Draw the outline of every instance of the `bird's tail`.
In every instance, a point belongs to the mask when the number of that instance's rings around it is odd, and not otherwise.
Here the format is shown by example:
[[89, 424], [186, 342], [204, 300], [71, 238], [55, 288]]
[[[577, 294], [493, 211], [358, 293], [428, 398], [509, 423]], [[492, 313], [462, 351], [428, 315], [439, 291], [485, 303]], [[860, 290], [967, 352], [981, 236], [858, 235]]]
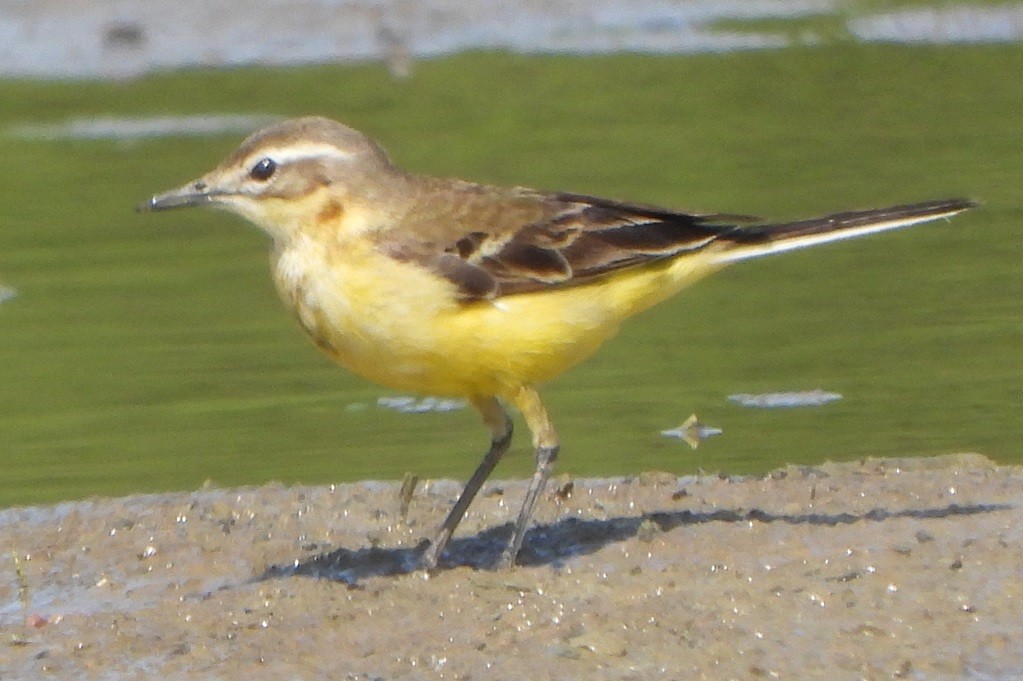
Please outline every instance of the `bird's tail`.
[[715, 256], [715, 262], [724, 264], [802, 248], [819, 244], [897, 229], [941, 218], [948, 218], [975, 205], [972, 201], [964, 199], [949, 199], [885, 208], [839, 213], [813, 219], [787, 223], [760, 225], [754, 227], [737, 229], [718, 240], [729, 244]]

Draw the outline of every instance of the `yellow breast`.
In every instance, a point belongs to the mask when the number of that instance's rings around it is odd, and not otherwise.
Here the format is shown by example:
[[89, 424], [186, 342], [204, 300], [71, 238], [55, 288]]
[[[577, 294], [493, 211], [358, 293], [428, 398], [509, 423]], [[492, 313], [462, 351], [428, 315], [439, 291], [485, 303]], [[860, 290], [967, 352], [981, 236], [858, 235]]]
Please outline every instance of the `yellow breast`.
[[423, 394], [468, 396], [477, 395], [509, 396], [518, 386], [544, 383], [590, 355], [617, 330], [621, 320], [666, 298], [710, 268], [706, 258], [688, 258], [625, 271], [585, 285], [511, 295], [490, 301], [460, 302], [453, 284], [424, 268], [387, 257], [362, 240], [339, 248], [330, 248], [310, 237], [301, 236], [277, 254], [274, 273], [281, 297], [316, 344], [340, 365], [378, 384]]

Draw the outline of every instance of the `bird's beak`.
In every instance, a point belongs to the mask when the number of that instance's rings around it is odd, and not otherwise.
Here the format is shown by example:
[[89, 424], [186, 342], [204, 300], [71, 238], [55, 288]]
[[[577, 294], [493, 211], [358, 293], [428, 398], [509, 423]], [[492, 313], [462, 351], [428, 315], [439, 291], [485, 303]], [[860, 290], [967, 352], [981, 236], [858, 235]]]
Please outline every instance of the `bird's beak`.
[[184, 207], [205, 205], [213, 202], [216, 195], [204, 181], [200, 180], [185, 185], [176, 189], [152, 196], [149, 200], [138, 206], [137, 210], [141, 212], [166, 210]]

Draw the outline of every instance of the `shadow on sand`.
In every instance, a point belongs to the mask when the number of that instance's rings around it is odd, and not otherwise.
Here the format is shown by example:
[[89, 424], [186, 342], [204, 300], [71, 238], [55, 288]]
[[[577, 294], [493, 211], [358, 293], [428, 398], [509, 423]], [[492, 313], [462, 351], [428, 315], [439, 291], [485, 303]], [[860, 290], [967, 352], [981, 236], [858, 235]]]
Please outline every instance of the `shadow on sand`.
[[[717, 510], [709, 512], [677, 511], [656, 512], [630, 517], [619, 517], [601, 520], [587, 520], [571, 517], [549, 525], [535, 527], [528, 531], [517, 562], [523, 566], [556, 565], [569, 558], [594, 552], [610, 544], [632, 538], [642, 531], [669, 531], [681, 526], [713, 522], [761, 522], [833, 526], [873, 521], [878, 522], [899, 518], [935, 519], [965, 516], [1011, 509], [1007, 504], [951, 505], [937, 508], [900, 510], [874, 509], [862, 514], [775, 514], [756, 509], [743, 511]], [[343, 582], [352, 586], [367, 577], [409, 574], [419, 569], [421, 555], [430, 543], [425, 539], [414, 548], [388, 548], [372, 547], [353, 550], [343, 548], [298, 560], [292, 564], [271, 566], [253, 581], [295, 576], [304, 576]], [[438, 569], [461, 567], [488, 569], [495, 567], [512, 531], [512, 522], [483, 531], [474, 536], [452, 539]]]

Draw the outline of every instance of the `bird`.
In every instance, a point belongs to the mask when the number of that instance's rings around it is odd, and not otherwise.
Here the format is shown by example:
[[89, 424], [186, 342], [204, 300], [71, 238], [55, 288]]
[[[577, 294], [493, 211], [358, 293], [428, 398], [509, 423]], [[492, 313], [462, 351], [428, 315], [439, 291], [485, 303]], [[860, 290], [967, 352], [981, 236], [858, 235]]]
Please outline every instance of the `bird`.
[[532, 437], [536, 465], [510, 537], [494, 566], [514, 566], [538, 499], [547, 484], [560, 450], [559, 438], [537, 389], [595, 352], [630, 317], [670, 297], [706, 275], [735, 262], [953, 216], [975, 205], [968, 199], [943, 199], [876, 209], [842, 212], [800, 221], [771, 223], [732, 214], [687, 212], [575, 193], [500, 186], [418, 174], [398, 168], [377, 141], [339, 122], [315, 115], [281, 121], [254, 133], [214, 169], [181, 187], [153, 196], [138, 208], [150, 212], [202, 205], [225, 210], [253, 223], [269, 235], [273, 281], [282, 301], [314, 344], [333, 361], [363, 378], [392, 389], [467, 400], [490, 431], [490, 446], [429, 544], [423, 541], [419, 564], [428, 574], [438, 568], [448, 542], [477, 493], [511, 444], [513, 424], [506, 404], [520, 411]]

